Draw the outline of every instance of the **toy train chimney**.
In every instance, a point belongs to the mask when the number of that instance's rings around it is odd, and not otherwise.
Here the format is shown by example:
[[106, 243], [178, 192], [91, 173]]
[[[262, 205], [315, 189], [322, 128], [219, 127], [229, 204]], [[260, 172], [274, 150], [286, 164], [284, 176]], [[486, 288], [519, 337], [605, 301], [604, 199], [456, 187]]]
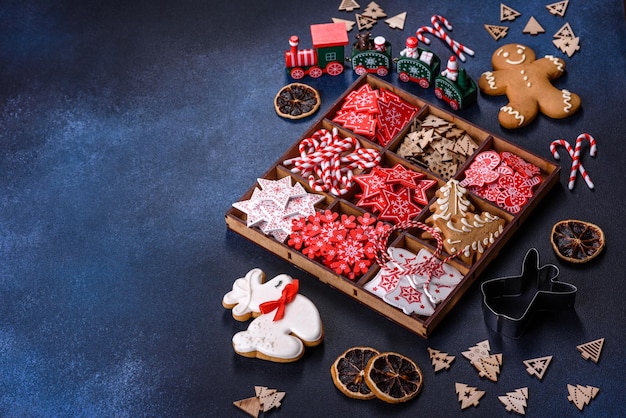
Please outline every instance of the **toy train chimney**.
[[295, 35], [292, 35], [289, 40], [289, 42], [291, 53], [294, 60], [297, 56], [297, 52], [299, 43], [299, 37]]

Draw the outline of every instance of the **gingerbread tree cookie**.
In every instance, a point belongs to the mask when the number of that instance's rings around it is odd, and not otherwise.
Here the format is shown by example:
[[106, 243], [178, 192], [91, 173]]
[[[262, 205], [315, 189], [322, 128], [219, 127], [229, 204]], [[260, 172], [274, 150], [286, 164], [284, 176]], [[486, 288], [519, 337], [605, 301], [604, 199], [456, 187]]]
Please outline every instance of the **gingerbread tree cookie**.
[[501, 107], [498, 118], [501, 125], [506, 128], [511, 129], [519, 128], [527, 125], [533, 121], [539, 112], [551, 118], [564, 118], [575, 113], [581, 107], [581, 100], [579, 96], [567, 90], [554, 87], [551, 82], [564, 74], [565, 68], [565, 63], [562, 59], [549, 55], [537, 60], [534, 51], [527, 46], [516, 44], [507, 44], [496, 50], [492, 56], [492, 63], [493, 71], [488, 71], [482, 74], [479, 81], [479, 87], [482, 93], [494, 96], [506, 94], [509, 101], [505, 106]]
[[501, 234], [505, 225], [505, 220], [486, 211], [479, 213], [474, 213], [475, 209], [467, 197], [467, 189], [461, 186], [457, 180], [451, 179], [436, 192], [437, 199], [430, 207], [432, 215], [424, 222], [441, 231], [443, 239], [443, 248], [450, 254], [458, 254], [461, 260], [468, 264], [480, 258], [485, 251]]

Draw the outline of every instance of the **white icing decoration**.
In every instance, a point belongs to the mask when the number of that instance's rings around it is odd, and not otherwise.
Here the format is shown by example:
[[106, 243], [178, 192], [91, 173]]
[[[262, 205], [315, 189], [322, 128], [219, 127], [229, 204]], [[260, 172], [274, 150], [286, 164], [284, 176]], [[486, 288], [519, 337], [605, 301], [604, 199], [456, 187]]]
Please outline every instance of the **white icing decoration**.
[[520, 113], [509, 106], [504, 106], [499, 110], [515, 117], [515, 119], [519, 120], [519, 124], [517, 125], [521, 126], [523, 123], [525, 118]]
[[553, 64], [557, 66], [557, 70], [561, 72], [563, 72], [563, 62], [561, 61], [556, 57], [552, 55], [546, 55], [545, 58], [547, 58], [553, 62]]
[[483, 74], [488, 84], [491, 89], [496, 89], [496, 85], [495, 78], [492, 72], [490, 71], [488, 71]]
[[[471, 204], [469, 200], [463, 197], [466, 193], [467, 189], [463, 188], [457, 180], [452, 179], [439, 189], [442, 195], [436, 202], [440, 207], [441, 213], [437, 213], [433, 214], [433, 219], [441, 219], [449, 221], [453, 215], [455, 215], [457, 211], [462, 217], [466, 216], [468, 209]], [[451, 202], [450, 198], [452, 195], [452, 190], [454, 190], [455, 201]], [[455, 203], [454, 208], [450, 204]]]
[[562, 90], [563, 103], [565, 104], [564, 111], [564, 112], [569, 113], [570, 110], [572, 106], [571, 101], [571, 92], [565, 89]]

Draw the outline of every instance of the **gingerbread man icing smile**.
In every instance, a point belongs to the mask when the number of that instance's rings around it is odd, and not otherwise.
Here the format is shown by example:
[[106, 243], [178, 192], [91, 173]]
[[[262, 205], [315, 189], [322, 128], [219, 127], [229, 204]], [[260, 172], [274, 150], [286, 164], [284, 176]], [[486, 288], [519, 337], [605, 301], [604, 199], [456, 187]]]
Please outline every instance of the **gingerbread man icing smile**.
[[550, 83], [564, 74], [565, 68], [565, 63], [562, 59], [549, 55], [537, 61], [534, 51], [526, 46], [517, 44], [507, 44], [496, 50], [492, 56], [492, 63], [493, 71], [488, 71], [482, 74], [479, 81], [479, 87], [482, 93], [494, 96], [506, 94], [510, 102], [501, 108], [498, 117], [500, 123], [503, 127], [511, 129], [523, 127], [531, 123], [539, 112], [553, 118], [563, 118], [574, 114], [580, 107], [581, 101], [579, 96], [564, 89], [560, 91]]

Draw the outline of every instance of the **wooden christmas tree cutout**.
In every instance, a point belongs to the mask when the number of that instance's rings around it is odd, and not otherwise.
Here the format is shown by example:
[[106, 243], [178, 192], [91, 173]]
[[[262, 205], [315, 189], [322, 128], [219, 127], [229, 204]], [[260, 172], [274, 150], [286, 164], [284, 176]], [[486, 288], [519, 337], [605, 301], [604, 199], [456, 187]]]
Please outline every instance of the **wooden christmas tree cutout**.
[[481, 342], [470, 348], [466, 351], [462, 352], [462, 355], [466, 358], [471, 362], [475, 360], [480, 358], [484, 358], [489, 356], [490, 347], [488, 339]]
[[452, 361], [454, 361], [455, 357], [439, 351], [434, 349], [428, 348], [428, 350], [431, 361], [433, 367], [435, 372], [437, 372], [443, 369], [449, 369], [451, 365]]
[[455, 383], [455, 390], [458, 395], [458, 401], [461, 402], [461, 409], [465, 409], [471, 406], [477, 407], [479, 404], [479, 400], [484, 396], [485, 392], [479, 390], [475, 387], [471, 387], [463, 383]]
[[551, 14], [557, 16], [563, 17], [565, 13], [568, 6], [569, 0], [566, 0], [554, 3], [553, 3], [546, 6], [546, 7]]
[[367, 16], [365, 16], [361, 14], [355, 14], [357, 25], [358, 31], [371, 29], [377, 21], [374, 19]]
[[339, 8], [340, 11], [344, 11], [351, 12], [356, 9], [360, 8], [360, 6], [356, 1], [352, 0], [342, 0], [340, 5]]
[[572, 38], [558, 38], [553, 40], [553, 44], [564, 53], [571, 57], [574, 53], [580, 49], [579, 43], [580, 41], [579, 37], [574, 37]]
[[387, 16], [386, 14], [378, 4], [372, 1], [368, 5], [362, 14], [365, 16], [370, 17], [374, 19], [382, 18]]
[[517, 17], [521, 15], [520, 13], [512, 8], [501, 3], [500, 6], [500, 20], [503, 21], [512, 21], [516, 19]]
[[490, 354], [490, 348], [488, 340], [485, 340], [468, 349], [467, 351], [462, 352], [462, 355], [469, 360], [472, 365], [478, 370], [480, 377], [486, 377], [490, 380], [496, 382], [502, 365], [502, 354]]
[[266, 387], [259, 386], [255, 386], [255, 391], [258, 398], [260, 399], [263, 411], [263, 413], [273, 408], [277, 408], [281, 405], [280, 401], [284, 398], [286, 392], [279, 392], [274, 389], [270, 389]]
[[528, 393], [528, 387], [520, 388], [512, 392], [508, 392], [505, 396], [499, 396], [498, 398], [505, 407], [507, 411], [511, 412], [515, 412], [521, 415], [525, 415], [525, 409], [527, 405]]
[[552, 356], [541, 357], [532, 359], [524, 360], [523, 362], [526, 367], [526, 371], [532, 376], [535, 375], [540, 381], [543, 377], [552, 359]]
[[235, 406], [247, 413], [253, 417], [257, 418], [261, 411], [266, 412], [273, 408], [278, 408], [281, 404], [281, 400], [285, 397], [285, 392], [279, 392], [275, 389], [270, 389], [263, 386], [255, 386], [255, 390], [256, 396], [243, 399], [233, 402]]
[[407, 14], [407, 12], [403, 12], [390, 18], [385, 20], [385, 21], [389, 26], [390, 28], [395, 29], [403, 30]]
[[349, 32], [351, 31], [356, 23], [356, 22], [348, 20], [336, 18], [333, 17], [332, 19], [333, 23], [344, 23], [346, 26], [346, 31]]
[[581, 412], [585, 406], [589, 404], [590, 401], [596, 397], [599, 391], [599, 388], [591, 386], [586, 386], [578, 385], [574, 386], [570, 384], [567, 384], [568, 394], [569, 392], [568, 400], [572, 402]]
[[509, 28], [505, 26], [493, 25], [484, 24], [484, 27], [493, 39], [497, 41], [498, 40], [503, 38], [507, 35], [508, 29]]
[[604, 338], [603, 338], [588, 342], [584, 344], [579, 345], [576, 347], [581, 353], [582, 357], [586, 360], [591, 360], [597, 364], [603, 347], [604, 342]]
[[249, 398], [243, 399], [233, 402], [233, 404], [239, 408], [253, 417], [257, 418], [261, 409], [261, 405], [260, 401], [258, 397], [254, 396]]
[[524, 26], [523, 33], [524, 33], [532, 35], [536, 35], [540, 33], [544, 33], [545, 31], [544, 29], [539, 23], [533, 16], [531, 16], [528, 22], [525, 27]]
[[499, 373], [500, 373], [500, 368], [502, 364], [502, 354], [495, 354], [485, 358], [481, 358], [476, 360], [471, 363], [478, 371], [480, 377], [485, 377], [494, 382], [497, 382]]
[[575, 35], [569, 23], [565, 23], [553, 36], [555, 38], [571, 38], [575, 37]]

